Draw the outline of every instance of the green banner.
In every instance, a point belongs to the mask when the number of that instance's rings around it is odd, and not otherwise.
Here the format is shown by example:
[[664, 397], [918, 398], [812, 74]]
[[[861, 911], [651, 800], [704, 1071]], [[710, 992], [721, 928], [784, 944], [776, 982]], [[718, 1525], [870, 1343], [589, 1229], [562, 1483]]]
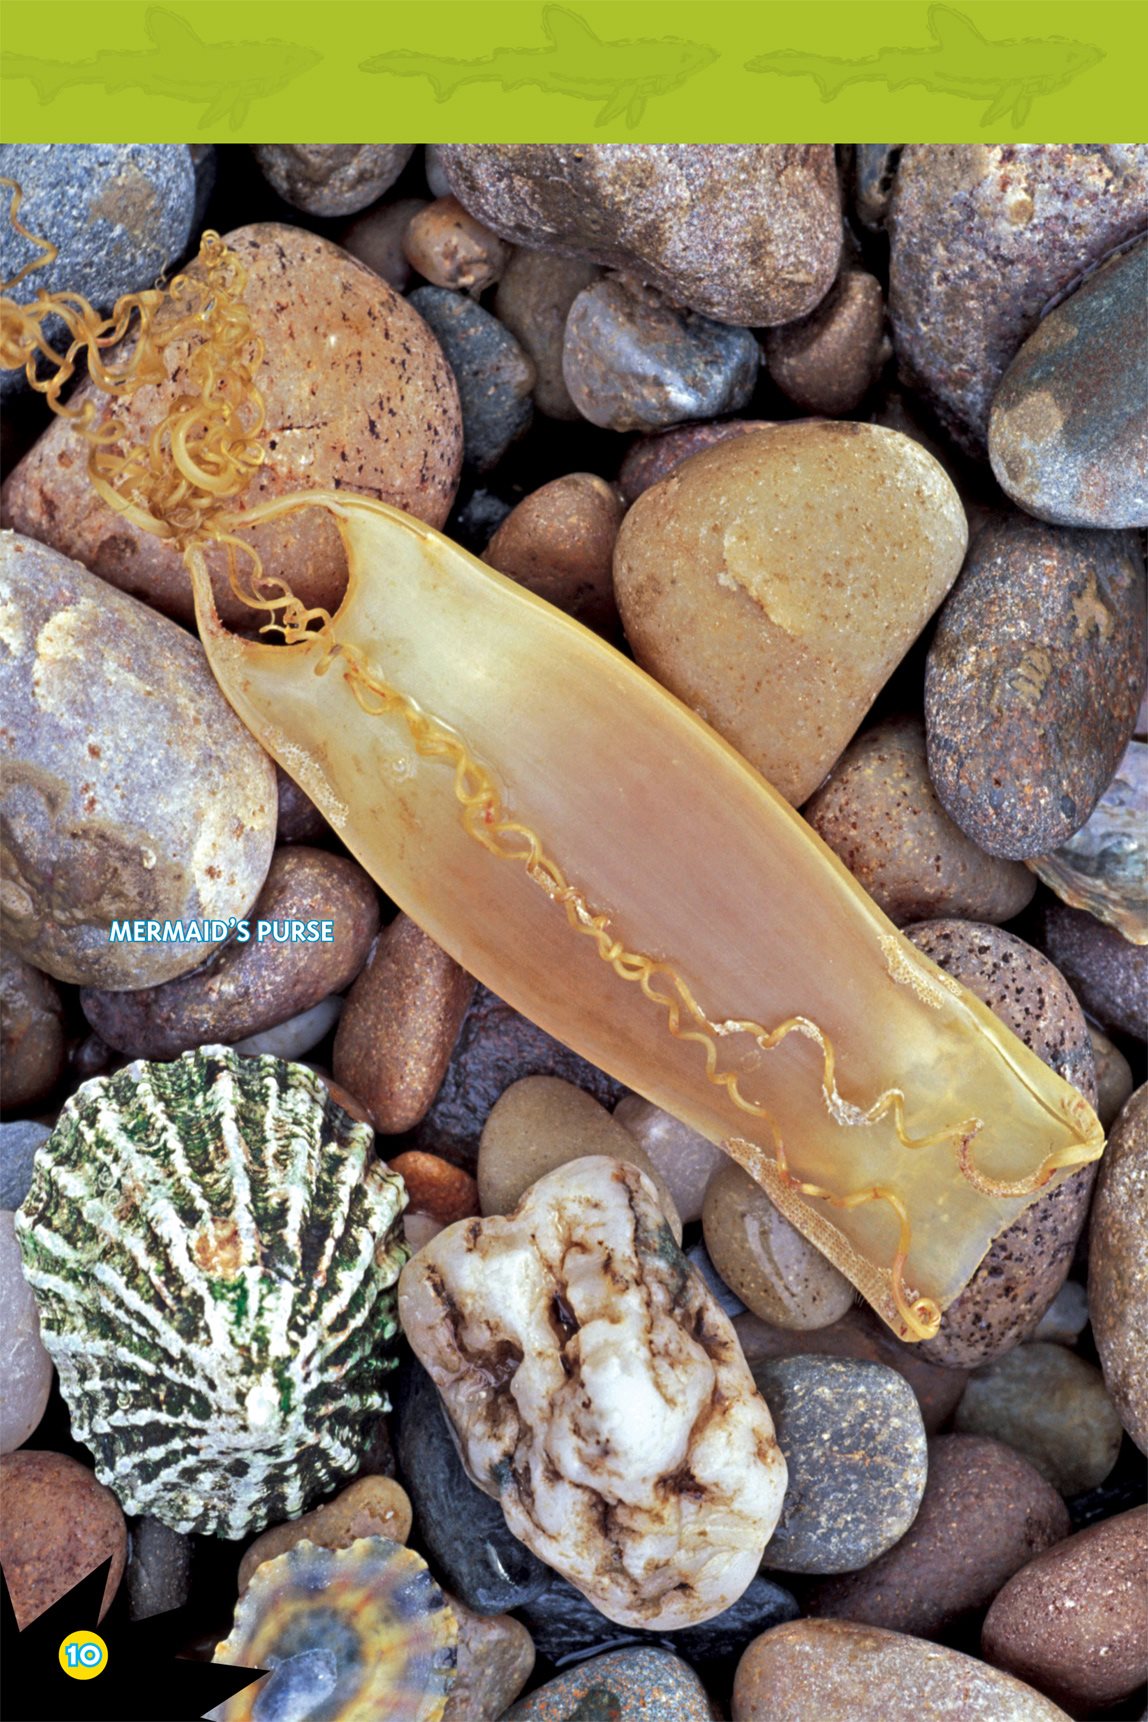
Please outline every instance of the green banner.
[[705, 6], [666, 0], [576, 0], [572, 5], [536, 0], [324, 0], [181, 0], [153, 5], [149, 0], [4, 0], [0, 41], [4, 138], [10, 141], [567, 141], [572, 138], [624, 141], [1138, 141], [1144, 134], [1148, 9], [1136, 0], [1094, 0], [1089, 5], [1010, 0], [952, 5], [916, 0], [852, 3], [847, 0], [710, 0]]

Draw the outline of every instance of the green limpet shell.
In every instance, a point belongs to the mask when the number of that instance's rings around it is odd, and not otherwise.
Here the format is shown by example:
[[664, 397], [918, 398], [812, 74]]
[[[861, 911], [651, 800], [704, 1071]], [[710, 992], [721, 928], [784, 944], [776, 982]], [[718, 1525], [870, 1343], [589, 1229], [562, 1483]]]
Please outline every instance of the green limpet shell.
[[212, 1713], [217, 1722], [365, 1722], [439, 1722], [454, 1678], [458, 1629], [456, 1618], [422, 1559], [412, 1551], [383, 1537], [366, 1537], [336, 1551], [302, 1540], [286, 1553], [260, 1565], [238, 1603], [231, 1635], [215, 1648], [215, 1663], [271, 1669], [270, 1678], [245, 1689]]
[[372, 1154], [373, 1132], [340, 1109], [313, 1071], [269, 1056], [248, 1059], [225, 1047], [203, 1047], [169, 1063], [135, 1062], [112, 1076], [86, 1082], [64, 1106], [54, 1132], [37, 1153], [32, 1186], [14, 1221], [27, 1277], [36, 1297], [42, 1338], [56, 1366], [75, 1437], [93, 1451], [96, 1473], [131, 1514], [150, 1514], [173, 1529], [236, 1537], [295, 1516], [359, 1465], [363, 1421], [388, 1406], [382, 1383], [392, 1363], [384, 1349], [396, 1330], [394, 1286], [406, 1255], [398, 1229], [405, 1188]]

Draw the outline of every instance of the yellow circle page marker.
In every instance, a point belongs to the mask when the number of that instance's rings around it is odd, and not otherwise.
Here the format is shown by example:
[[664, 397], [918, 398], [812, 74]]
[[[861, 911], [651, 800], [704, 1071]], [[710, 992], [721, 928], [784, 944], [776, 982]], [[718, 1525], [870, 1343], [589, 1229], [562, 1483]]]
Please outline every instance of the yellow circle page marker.
[[92, 1680], [106, 1669], [108, 1661], [107, 1645], [100, 1635], [91, 1631], [81, 1630], [69, 1634], [60, 1644], [58, 1658], [60, 1666], [69, 1677], [79, 1680]]

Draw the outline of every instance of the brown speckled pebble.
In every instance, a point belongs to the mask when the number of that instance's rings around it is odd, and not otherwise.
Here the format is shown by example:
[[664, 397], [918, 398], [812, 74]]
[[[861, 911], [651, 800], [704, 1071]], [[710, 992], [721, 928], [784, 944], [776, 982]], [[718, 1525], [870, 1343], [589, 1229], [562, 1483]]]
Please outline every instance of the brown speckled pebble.
[[294, 207], [316, 216], [329, 217], [354, 213], [375, 202], [396, 181], [413, 153], [414, 145], [372, 144], [274, 144], [253, 146], [253, 152], [264, 175], [278, 195]]
[[1148, 1453], [1148, 1140], [1148, 1086], [1140, 1086], [1121, 1112], [1101, 1163], [1090, 1225], [1088, 1294], [1093, 1333], [1108, 1391], [1125, 1427], [1142, 1452]]
[[1140, 1507], [1085, 1529], [1037, 1557], [1004, 1587], [989, 1610], [982, 1630], [982, 1652], [988, 1661], [1031, 1683], [1077, 1715], [1113, 1704], [1131, 1693], [1148, 1678], [1148, 1508]]
[[802, 811], [806, 819], [894, 923], [950, 917], [997, 923], [1011, 919], [1032, 901], [1037, 882], [1024, 864], [987, 855], [948, 817], [937, 797], [927, 769], [924, 723], [912, 715], [885, 719], [853, 741]]
[[339, 231], [336, 241], [341, 247], [380, 276], [398, 293], [404, 293], [411, 284], [414, 273], [407, 259], [403, 246], [407, 229], [413, 217], [428, 206], [427, 198], [416, 197], [400, 199], [369, 208]]
[[928, 1478], [920, 1509], [904, 1538], [864, 1570], [827, 1580], [817, 1586], [808, 1599], [809, 1613], [930, 1637], [985, 1606], [1007, 1580], [1037, 1554], [1067, 1536], [1071, 1523], [1063, 1500], [1030, 1464], [1005, 1444], [985, 1437], [955, 1434], [933, 1438], [928, 1447]]
[[529, 1678], [534, 1666], [535, 1650], [528, 1628], [511, 1615], [479, 1615], [456, 1597], [448, 1594], [447, 1600], [458, 1625], [457, 1666], [440, 1722], [497, 1722]]
[[1141, 1038], [1148, 1023], [1148, 946], [1133, 946], [1116, 928], [1104, 925], [1086, 912], [1060, 904], [1048, 904], [1042, 913], [1041, 942], [1050, 960], [1063, 972], [1085, 1008], [1103, 1027]]
[[876, 277], [861, 270], [844, 269], [823, 302], [805, 319], [769, 331], [764, 346], [770, 377], [795, 405], [812, 414], [843, 415], [856, 410], [892, 351], [884, 332], [885, 312], [882, 288]]
[[[1091, 1164], [1068, 1176], [1052, 1190], [1040, 1196], [996, 1238], [966, 1288], [944, 1312], [938, 1334], [920, 1345], [923, 1356], [934, 1362], [971, 1368], [997, 1357], [1030, 1334], [1066, 1278], [1076, 1242], [1085, 1220], [1096, 1168]], [[1022, 1041], [1094, 1105], [1097, 1091], [1091, 1043], [1082, 1011], [1064, 978], [1038, 951], [1003, 929], [975, 923], [947, 920], [909, 926], [905, 932], [920, 949], [988, 1005]]]
[[114, 1492], [97, 1481], [91, 1470], [75, 1460], [55, 1452], [23, 1449], [0, 1458], [0, 1560], [21, 1630], [110, 1556], [111, 1562], [100, 1610], [100, 1619], [108, 1609], [123, 1577], [127, 1551], [127, 1527]]
[[9, 1112], [34, 1106], [48, 1095], [62, 1076], [66, 1061], [61, 995], [51, 979], [6, 946], [0, 953], [0, 1111]]
[[[456, 384], [437, 342], [416, 311], [376, 274], [320, 235], [275, 222], [250, 225], [223, 236], [248, 274], [243, 299], [266, 346], [258, 380], [266, 411], [265, 460], [233, 506], [238, 509], [305, 489], [346, 487], [402, 508], [436, 528], [444, 525], [455, 494], [462, 457], [462, 424]], [[185, 621], [194, 615], [189, 577], [175, 547], [132, 526], [100, 500], [87, 481], [87, 445], [64, 419], [56, 419], [3, 485], [3, 522], [72, 556], [108, 581]], [[334, 610], [346, 586], [346, 559], [335, 521], [314, 508], [255, 528], [250, 537], [263, 558], [265, 573], [284, 577], [302, 602]], [[168, 382], [130, 396], [120, 407], [120, 418], [142, 442], [186, 380], [178, 365]], [[249, 625], [252, 612], [231, 594], [222, 553], [208, 552], [217, 606], [224, 623]], [[74, 408], [93, 394], [86, 382], [70, 398]]]
[[1145, 573], [1133, 534], [1051, 527], [1016, 513], [986, 527], [977, 537], [940, 617], [927, 659], [925, 697], [929, 771], [943, 807], [974, 842], [991, 854], [1016, 859], [1034, 858], [1056, 849], [1082, 827], [1109, 786], [1132, 732], [1145, 675]]
[[612, 557], [624, 509], [613, 487], [595, 474], [574, 472], [550, 481], [520, 501], [498, 528], [483, 554], [483, 561], [591, 627], [608, 631], [618, 624], [613, 595]]
[[1096, 1111], [1106, 1131], [1111, 1129], [1132, 1092], [1133, 1080], [1130, 1066], [1123, 1054], [1103, 1032], [1090, 1022], [1088, 1028], [1095, 1061], [1098, 1093]]
[[385, 928], [347, 999], [333, 1048], [333, 1074], [368, 1108], [377, 1129], [384, 1134], [398, 1134], [417, 1126], [431, 1106], [445, 1073], [458, 1032], [474, 992], [474, 980], [406, 915], [401, 913]]
[[772, 427], [772, 421], [730, 419], [715, 422], [680, 426], [666, 431], [636, 439], [625, 455], [618, 473], [618, 485], [627, 507], [631, 506], [643, 492], [673, 471], [692, 455], [729, 439]]
[[839, 1319], [854, 1304], [854, 1288], [841, 1272], [781, 1214], [761, 1187], [736, 1162], [727, 1158], [711, 1177], [705, 1193], [702, 1221], [706, 1248], [720, 1277], [753, 1313], [779, 1326], [802, 1330], [821, 1328]]
[[412, 1517], [411, 1504], [403, 1488], [392, 1478], [376, 1475], [358, 1478], [332, 1498], [297, 1519], [271, 1527], [255, 1538], [245, 1552], [238, 1571], [237, 1586], [242, 1594], [260, 1564], [284, 1553], [304, 1538], [323, 1548], [342, 1549], [360, 1537], [380, 1536], [405, 1545], [411, 1529]]
[[699, 1678], [689, 1665], [667, 1650], [642, 1645], [611, 1652], [573, 1666], [522, 1699], [506, 1712], [501, 1722], [712, 1722], [713, 1711]]
[[[249, 917], [251, 936], [247, 943], [230, 942], [198, 970], [157, 987], [129, 992], [83, 989], [80, 1002], [90, 1023], [108, 1044], [134, 1058], [168, 1058], [205, 1043], [233, 1043], [279, 1024], [348, 986], [363, 965], [379, 922], [378, 896], [372, 880], [355, 861], [300, 845], [277, 849], [263, 889]], [[333, 942], [281, 942], [256, 938], [256, 921], [334, 921]]]
[[566, 319], [576, 295], [601, 277], [600, 269], [583, 259], [523, 248], [513, 251], [500, 280], [493, 303], [495, 313], [537, 367], [534, 400], [538, 413], [562, 421], [579, 421], [581, 417], [570, 396], [561, 370]]
[[427, 281], [436, 286], [469, 292], [477, 296], [499, 279], [510, 255], [510, 246], [475, 219], [452, 195], [436, 200], [414, 214], [405, 234], [403, 249], [412, 268]]
[[751, 1642], [738, 1665], [733, 1695], [733, 1722], [1070, 1722], [1066, 1714], [1031, 1688], [970, 1656], [905, 1635], [836, 1621], [804, 1620], [772, 1629]]
[[679, 304], [728, 324], [757, 326], [784, 323], [805, 315], [824, 298], [836, 275], [842, 240], [839, 186], [831, 145], [600, 144], [533, 144], [448, 145], [438, 156], [455, 195], [480, 219], [513, 242], [591, 259], [604, 265], [633, 271]]

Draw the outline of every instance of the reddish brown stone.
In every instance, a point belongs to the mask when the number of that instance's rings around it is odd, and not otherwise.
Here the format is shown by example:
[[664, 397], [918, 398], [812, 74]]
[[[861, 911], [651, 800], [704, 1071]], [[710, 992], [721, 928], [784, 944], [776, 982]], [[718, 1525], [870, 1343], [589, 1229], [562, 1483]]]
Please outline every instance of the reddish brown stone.
[[405, 255], [412, 268], [433, 285], [478, 294], [499, 280], [510, 255], [510, 246], [475, 219], [452, 195], [436, 200], [413, 215], [403, 241]]
[[593, 628], [608, 630], [618, 622], [613, 596], [612, 557], [623, 510], [614, 488], [591, 473], [571, 473], [549, 482], [520, 502], [498, 528], [483, 554], [483, 561]]
[[478, 1185], [475, 1179], [462, 1169], [432, 1154], [412, 1149], [389, 1160], [390, 1169], [402, 1177], [409, 1197], [409, 1212], [424, 1214], [442, 1227], [479, 1213]]
[[631, 506], [643, 492], [673, 471], [690, 456], [723, 441], [771, 427], [771, 421], [736, 420], [732, 419], [712, 423], [685, 425], [654, 435], [640, 438], [632, 444], [623, 460], [618, 476], [618, 484], [627, 507]]
[[110, 1556], [111, 1562], [99, 1615], [102, 1620], [118, 1588], [127, 1562], [127, 1527], [116, 1496], [85, 1465], [55, 1452], [21, 1449], [0, 1459], [0, 1558], [19, 1627], [23, 1629]]
[[768, 331], [764, 350], [771, 378], [795, 405], [810, 413], [844, 416], [858, 407], [892, 351], [884, 334], [885, 311], [882, 290], [877, 278], [861, 270], [844, 269], [827, 296], [807, 318]]
[[1105, 926], [1089, 913], [1061, 904], [1050, 904], [1044, 909], [1041, 926], [1041, 943], [1049, 958], [1064, 974], [1085, 1007], [1103, 1026], [1140, 1039], [1148, 1022], [1148, 946], [1134, 946], [1115, 927]]
[[0, 1105], [5, 1113], [36, 1105], [50, 1093], [63, 1074], [66, 1058], [60, 994], [51, 979], [6, 946], [0, 954]]

